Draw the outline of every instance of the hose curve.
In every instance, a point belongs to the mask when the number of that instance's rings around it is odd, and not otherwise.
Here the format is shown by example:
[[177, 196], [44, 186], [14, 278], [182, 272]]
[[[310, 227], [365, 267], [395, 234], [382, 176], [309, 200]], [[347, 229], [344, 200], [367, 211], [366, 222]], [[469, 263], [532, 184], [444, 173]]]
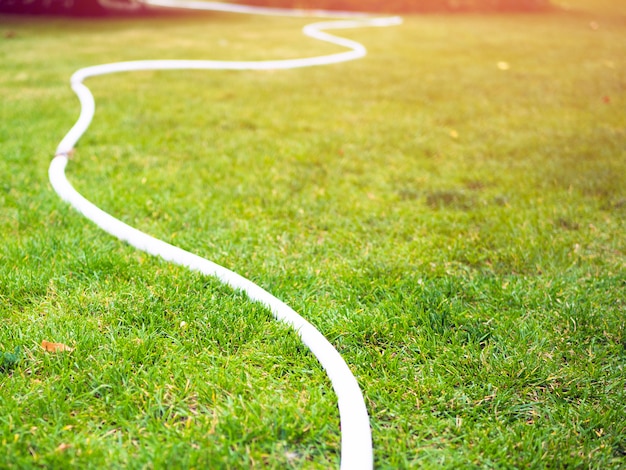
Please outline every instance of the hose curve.
[[230, 287], [244, 291], [249, 298], [266, 306], [278, 320], [283, 321], [297, 331], [303, 342], [317, 358], [329, 377], [337, 397], [341, 428], [341, 470], [373, 469], [372, 439], [368, 413], [359, 384], [345, 361], [333, 346], [316, 328], [283, 302], [251, 281], [228, 269], [199, 256], [150, 236], [126, 224], [99, 208], [76, 191], [66, 177], [65, 171], [69, 157], [80, 138], [88, 130], [96, 109], [94, 96], [84, 82], [87, 78], [107, 74], [145, 70], [172, 70], [191, 69], [214, 70], [274, 70], [326, 65], [362, 58], [368, 53], [362, 44], [324, 32], [328, 30], [373, 26], [377, 27], [401, 24], [400, 17], [372, 18], [362, 13], [325, 11], [321, 10], [309, 11], [256, 7], [213, 2], [162, 0], [144, 0], [144, 4], [150, 7], [221, 11], [235, 13], [306, 17], [332, 17], [340, 20], [313, 23], [304, 27], [303, 32], [306, 36], [347, 48], [344, 52], [308, 58], [262, 61], [164, 60], [147, 60], [111, 63], [82, 68], [72, 75], [70, 83], [79, 100], [81, 108], [79, 118], [60, 142], [49, 168], [49, 179], [54, 189], [61, 198], [106, 232], [142, 251], [209, 276], [214, 276]]

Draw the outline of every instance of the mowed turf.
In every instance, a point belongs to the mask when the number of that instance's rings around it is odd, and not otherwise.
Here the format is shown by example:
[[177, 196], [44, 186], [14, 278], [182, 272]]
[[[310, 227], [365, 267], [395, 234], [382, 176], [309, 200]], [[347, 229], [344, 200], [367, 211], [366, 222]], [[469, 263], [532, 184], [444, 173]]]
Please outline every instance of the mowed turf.
[[[622, 6], [579, 0], [566, 11], [524, 16], [414, 16], [397, 28], [352, 30], [339, 33], [364, 43], [371, 53], [364, 60], [322, 68], [269, 72], [140, 72], [88, 79], [99, 106], [94, 122], [68, 166], [68, 178], [86, 197], [128, 223], [243, 274], [281, 298], [318, 327], [342, 354], [361, 384], [371, 416], [377, 468], [617, 468], [626, 466], [626, 273], [626, 19]], [[340, 437], [335, 398], [324, 372], [290, 330], [274, 321], [267, 311], [213, 280], [149, 257], [109, 237], [60, 201], [47, 182], [47, 167], [57, 144], [78, 116], [79, 105], [67, 82], [76, 68], [105, 62], [149, 58], [271, 59], [318, 55], [339, 50], [299, 35], [306, 21], [216, 14], [166, 18], [89, 20], [0, 17], [0, 318], [0, 468], [328, 468], [339, 464]], [[45, 351], [41, 341], [63, 343], [73, 351]]]

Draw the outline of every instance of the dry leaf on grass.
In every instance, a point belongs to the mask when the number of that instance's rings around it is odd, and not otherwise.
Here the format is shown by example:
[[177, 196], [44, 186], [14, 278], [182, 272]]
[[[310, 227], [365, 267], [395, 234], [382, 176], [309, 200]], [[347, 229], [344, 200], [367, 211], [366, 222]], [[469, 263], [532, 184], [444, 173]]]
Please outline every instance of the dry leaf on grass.
[[74, 349], [62, 343], [56, 343], [43, 340], [41, 344], [41, 346], [45, 351], [50, 352], [72, 352]]

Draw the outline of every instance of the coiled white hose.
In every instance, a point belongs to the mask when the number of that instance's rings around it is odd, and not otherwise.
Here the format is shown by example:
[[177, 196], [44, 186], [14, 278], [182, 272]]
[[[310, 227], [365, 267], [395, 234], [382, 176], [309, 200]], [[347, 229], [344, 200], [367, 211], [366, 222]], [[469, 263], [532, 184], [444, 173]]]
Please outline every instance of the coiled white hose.
[[71, 86], [80, 101], [81, 109], [78, 120], [61, 141], [49, 168], [50, 182], [60, 197], [105, 231], [139, 249], [168, 261], [217, 278], [234, 289], [242, 289], [249, 298], [266, 306], [278, 320], [285, 322], [298, 332], [303, 342], [317, 358], [327, 373], [337, 396], [341, 428], [341, 469], [371, 469], [373, 465], [372, 439], [368, 414], [359, 385], [343, 358], [319, 331], [287, 305], [260, 287], [236, 273], [201, 257], [150, 236], [126, 224], [100, 209], [77, 192], [66, 178], [65, 171], [69, 156], [81, 136], [87, 131], [95, 112], [95, 99], [83, 82], [87, 78], [106, 74], [144, 70], [202, 69], [213, 70], [253, 70], [286, 69], [332, 64], [357, 59], [366, 55], [366, 48], [357, 42], [325, 33], [324, 30], [377, 26], [388, 26], [401, 24], [400, 17], [372, 18], [360, 13], [321, 11], [307, 11], [267, 8], [199, 1], [143, 0], [147, 6], [286, 16], [307, 16], [343, 18], [339, 20], [311, 24], [304, 27], [303, 32], [307, 36], [347, 48], [345, 52], [316, 57], [284, 60], [258, 61], [166, 60], [148, 60], [112, 63], [83, 68], [75, 72], [71, 78]]

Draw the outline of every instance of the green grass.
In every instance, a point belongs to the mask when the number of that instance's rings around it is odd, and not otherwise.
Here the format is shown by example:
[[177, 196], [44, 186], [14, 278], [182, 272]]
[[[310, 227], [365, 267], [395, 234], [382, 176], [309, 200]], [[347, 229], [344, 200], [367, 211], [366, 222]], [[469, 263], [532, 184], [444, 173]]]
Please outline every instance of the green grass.
[[[146, 72], [89, 79], [99, 110], [67, 171], [70, 179], [88, 198], [135, 226], [233, 269], [269, 289], [317, 326], [341, 352], [362, 385], [371, 416], [378, 468], [626, 468], [626, 268], [626, 28], [623, 8], [606, 2], [597, 10], [579, 0], [574, 11], [528, 16], [415, 16], [399, 28], [346, 31], [345, 35], [367, 44], [371, 53], [365, 60], [323, 68], [277, 72]], [[57, 143], [77, 118], [78, 104], [68, 85], [69, 75], [79, 67], [110, 61], [144, 58], [268, 59], [327, 53], [337, 49], [299, 36], [300, 20], [211, 15], [165, 19], [87, 21], [0, 17], [0, 235], [0, 468], [222, 468], [263, 467], [326, 468], [339, 462], [339, 432], [335, 398], [321, 367], [287, 328], [273, 321], [269, 313], [216, 281], [161, 262], [111, 239], [60, 201], [47, 182], [47, 168]], [[66, 343], [74, 352], [47, 353], [39, 346], [42, 340]]]

